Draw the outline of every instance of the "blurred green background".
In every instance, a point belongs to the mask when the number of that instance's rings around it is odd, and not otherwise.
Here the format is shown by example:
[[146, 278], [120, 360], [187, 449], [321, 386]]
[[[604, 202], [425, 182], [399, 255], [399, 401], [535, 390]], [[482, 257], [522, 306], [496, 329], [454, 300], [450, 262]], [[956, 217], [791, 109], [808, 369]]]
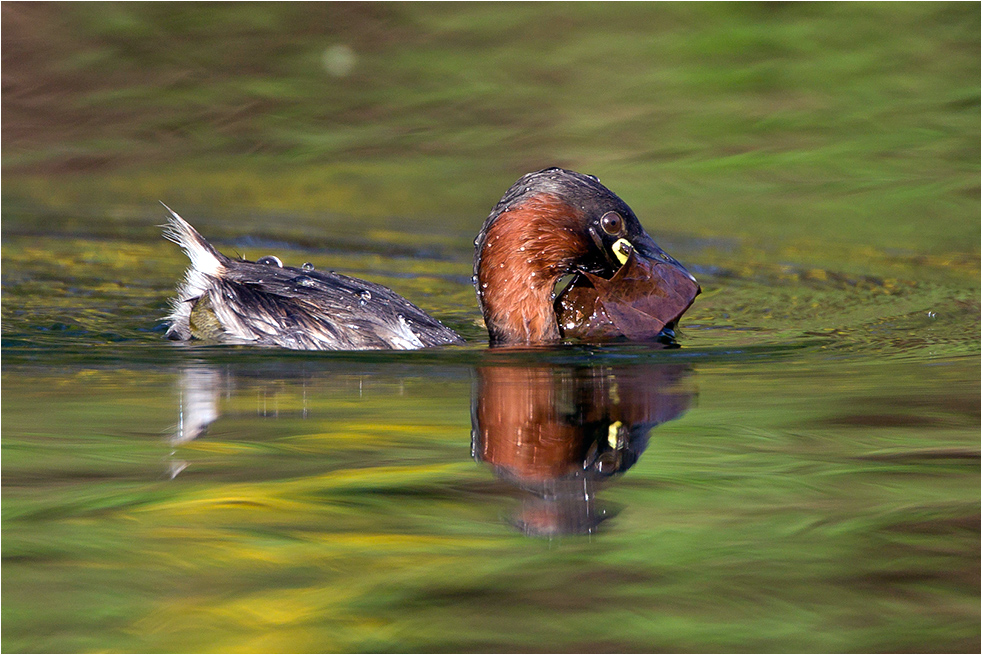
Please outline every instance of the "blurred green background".
[[[3, 400], [3, 651], [15, 652], [134, 651], [600, 652], [707, 651], [978, 652], [979, 642], [980, 5], [976, 3], [378, 3], [2, 3]], [[520, 491], [469, 458], [474, 370], [501, 355], [488, 347], [470, 281], [473, 236], [500, 195], [523, 173], [554, 164], [597, 175], [634, 209], [652, 236], [696, 275], [705, 290], [683, 319], [683, 348], [567, 348], [529, 355], [539, 366], [677, 365], [691, 376], [692, 410], [655, 430], [642, 460], [598, 496], [620, 510], [596, 536], [540, 541], [518, 534], [506, 521]], [[156, 227], [165, 219], [157, 200], [168, 202], [228, 254], [280, 254], [289, 266], [305, 261], [389, 285], [467, 337], [466, 348], [405, 353], [315, 353], [173, 345], [164, 340], [160, 320], [187, 261]], [[203, 437], [177, 446], [165, 440], [193, 394], [195, 374], [214, 379], [218, 417]]]
[[980, 13], [977, 3], [508, 3], [3, 3], [3, 196], [5, 207], [77, 212], [156, 212], [153, 202], [266, 212], [329, 213], [363, 219], [397, 216], [474, 233], [503, 191], [524, 172], [556, 164], [597, 175], [631, 204], [653, 234], [723, 235], [749, 242], [875, 246], [930, 255], [962, 253], [977, 261], [979, 247]]

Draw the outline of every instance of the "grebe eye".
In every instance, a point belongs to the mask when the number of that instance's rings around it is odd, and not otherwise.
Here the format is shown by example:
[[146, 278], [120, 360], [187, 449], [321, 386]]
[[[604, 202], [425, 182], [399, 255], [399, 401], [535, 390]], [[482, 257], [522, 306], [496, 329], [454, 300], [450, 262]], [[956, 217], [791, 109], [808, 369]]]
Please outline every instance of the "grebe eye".
[[623, 230], [624, 224], [622, 217], [617, 213], [612, 211], [603, 215], [600, 220], [601, 226], [606, 233], [613, 236], [621, 234]]

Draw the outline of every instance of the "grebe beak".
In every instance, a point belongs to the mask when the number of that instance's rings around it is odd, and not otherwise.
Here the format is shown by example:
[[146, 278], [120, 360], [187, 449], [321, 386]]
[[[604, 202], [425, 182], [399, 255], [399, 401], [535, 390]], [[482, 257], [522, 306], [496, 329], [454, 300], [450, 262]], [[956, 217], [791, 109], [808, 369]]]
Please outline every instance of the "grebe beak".
[[645, 232], [640, 237], [629, 242], [625, 239], [620, 240], [626, 242], [620, 245], [620, 249], [615, 254], [622, 265], [626, 263], [629, 256], [628, 250], [633, 247], [640, 256], [655, 265], [669, 266], [675, 268], [677, 272], [699, 287], [695, 278], [685, 268], [681, 263], [669, 255], [656, 244]]
[[616, 239], [607, 247], [601, 238], [594, 236], [614, 271], [609, 277], [582, 269], [556, 300], [554, 304], [562, 337], [587, 339], [608, 338], [626, 338], [634, 340], [655, 340], [665, 328], [671, 330], [701, 291], [699, 284], [683, 265], [663, 251], [645, 232]]

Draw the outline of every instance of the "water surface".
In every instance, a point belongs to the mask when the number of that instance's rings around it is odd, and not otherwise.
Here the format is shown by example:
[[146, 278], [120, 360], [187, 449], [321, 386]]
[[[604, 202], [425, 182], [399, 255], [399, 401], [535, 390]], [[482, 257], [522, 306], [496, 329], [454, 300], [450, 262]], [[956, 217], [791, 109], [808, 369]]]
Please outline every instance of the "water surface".
[[159, 322], [185, 261], [142, 217], [101, 234], [75, 228], [67, 216], [43, 234], [6, 211], [3, 250], [3, 649], [7, 651], [896, 651], [975, 651], [979, 645], [979, 319], [977, 258], [873, 250], [787, 252], [723, 240], [653, 235], [696, 274], [705, 290], [683, 321], [683, 348], [668, 350], [642, 345], [568, 346], [530, 351], [488, 349], [470, 284], [469, 235], [393, 226], [341, 245], [230, 236], [221, 246], [252, 258], [274, 252], [292, 266], [304, 261], [390, 285], [466, 336], [469, 346], [416, 352], [306, 353], [169, 343]]

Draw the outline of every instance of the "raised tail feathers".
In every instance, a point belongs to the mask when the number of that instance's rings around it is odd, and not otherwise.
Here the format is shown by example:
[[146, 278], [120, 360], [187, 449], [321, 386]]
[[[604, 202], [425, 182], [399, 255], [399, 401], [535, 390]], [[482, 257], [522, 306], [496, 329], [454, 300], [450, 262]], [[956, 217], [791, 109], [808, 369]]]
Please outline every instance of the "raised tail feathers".
[[191, 338], [190, 315], [193, 304], [200, 297], [205, 294], [216, 278], [220, 278], [225, 272], [229, 259], [220, 253], [186, 221], [161, 201], [161, 203], [170, 214], [167, 224], [162, 226], [164, 237], [180, 246], [192, 262], [177, 292], [177, 297], [171, 301], [172, 312], [165, 319], [170, 325], [166, 336], [172, 339], [186, 340]]
[[165, 204], [161, 203], [170, 215], [167, 224], [163, 226], [163, 233], [164, 237], [180, 246], [192, 262], [192, 270], [215, 277], [219, 277], [224, 270], [227, 258], [216, 250], [211, 244], [186, 221]]

